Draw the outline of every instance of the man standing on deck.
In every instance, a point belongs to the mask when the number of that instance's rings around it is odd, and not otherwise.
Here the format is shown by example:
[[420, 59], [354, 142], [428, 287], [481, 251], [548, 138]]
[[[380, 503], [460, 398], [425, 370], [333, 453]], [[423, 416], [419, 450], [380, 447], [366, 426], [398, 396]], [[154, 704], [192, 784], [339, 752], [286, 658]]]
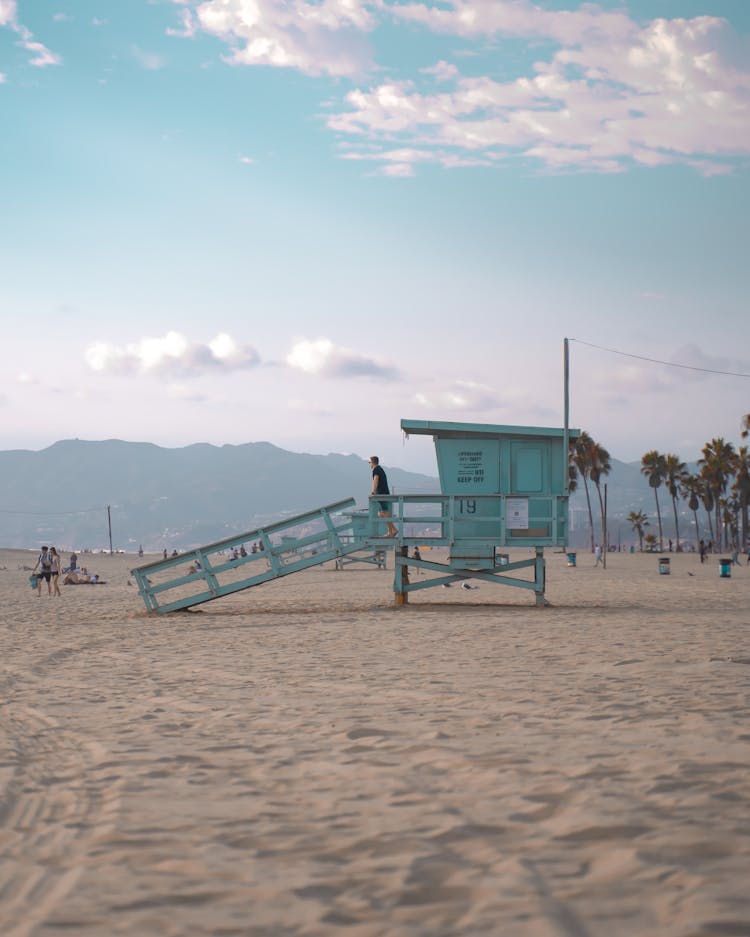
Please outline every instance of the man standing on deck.
[[[386, 473], [379, 464], [379, 457], [375, 456], [371, 456], [369, 462], [372, 472], [373, 479], [371, 493], [372, 496], [390, 494]], [[379, 506], [378, 517], [390, 518], [391, 514], [390, 505], [388, 501], [380, 501]], [[397, 529], [390, 519], [387, 522], [387, 537], [397, 537]]]

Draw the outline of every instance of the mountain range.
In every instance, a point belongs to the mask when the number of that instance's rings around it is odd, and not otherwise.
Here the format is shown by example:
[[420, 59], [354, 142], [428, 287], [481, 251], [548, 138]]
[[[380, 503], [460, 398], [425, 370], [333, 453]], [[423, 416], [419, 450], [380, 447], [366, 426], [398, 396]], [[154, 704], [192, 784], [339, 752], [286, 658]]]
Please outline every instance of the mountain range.
[[[367, 461], [355, 455], [294, 453], [265, 442], [217, 446], [201, 443], [173, 449], [141, 442], [64, 440], [40, 451], [10, 450], [0, 452], [0, 546], [32, 549], [44, 542], [62, 549], [109, 549], [111, 531], [113, 549], [153, 552], [193, 547], [350, 497], [365, 506], [371, 485]], [[610, 541], [635, 539], [626, 518], [631, 509], [654, 513], [654, 495], [640, 471], [640, 464], [614, 461], [607, 480]], [[398, 494], [440, 492], [438, 478], [386, 466], [392, 490]], [[572, 544], [584, 545], [589, 524], [582, 487], [571, 497]], [[662, 513], [667, 537], [672, 507], [661, 488]], [[599, 516], [595, 490], [591, 490], [595, 519]]]
[[[195, 547], [293, 515], [352, 497], [365, 507], [371, 486], [371, 474], [367, 461], [355, 455], [294, 453], [264, 442], [220, 446], [196, 444], [180, 448], [165, 448], [152, 444], [116, 440], [98, 441], [64, 440], [40, 451], [16, 450], [0, 452], [0, 546], [31, 548], [45, 543], [64, 549], [108, 549], [110, 521], [113, 548], [136, 552], [141, 544], [146, 552]], [[391, 488], [401, 494], [439, 491], [436, 479], [387, 466]]]

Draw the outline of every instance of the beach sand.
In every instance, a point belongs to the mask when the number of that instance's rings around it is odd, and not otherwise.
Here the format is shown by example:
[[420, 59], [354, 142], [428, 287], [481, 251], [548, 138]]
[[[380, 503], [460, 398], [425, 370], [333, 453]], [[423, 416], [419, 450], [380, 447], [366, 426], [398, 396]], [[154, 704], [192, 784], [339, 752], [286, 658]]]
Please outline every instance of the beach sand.
[[482, 583], [479, 590], [425, 590], [400, 609], [393, 606], [392, 569], [325, 565], [174, 616], [148, 615], [129, 575], [136, 556], [86, 556], [84, 564], [107, 580], [104, 586], [62, 586], [62, 598], [38, 597], [26, 582], [37, 553], [0, 550], [2, 718], [0, 722], [0, 933], [3, 937], [199, 935], [502, 935], [506, 937], [577, 937], [750, 935], [750, 567], [733, 567], [731, 579], [720, 579], [717, 559], [673, 554], [670, 576], [658, 575], [656, 555], [610, 554], [606, 571], [580, 551], [576, 569], [548, 550], [548, 609], [535, 609], [532, 593]]

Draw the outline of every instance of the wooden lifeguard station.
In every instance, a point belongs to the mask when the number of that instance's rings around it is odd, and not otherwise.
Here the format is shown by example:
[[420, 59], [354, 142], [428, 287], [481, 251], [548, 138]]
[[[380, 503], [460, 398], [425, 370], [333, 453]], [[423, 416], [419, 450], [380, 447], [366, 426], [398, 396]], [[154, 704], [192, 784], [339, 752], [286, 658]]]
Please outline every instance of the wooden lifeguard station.
[[[476, 579], [534, 591], [536, 605], [545, 605], [545, 547], [568, 545], [569, 444], [580, 432], [567, 427], [567, 402], [565, 428], [555, 428], [409, 420], [401, 420], [401, 429], [407, 436], [420, 434], [434, 437], [441, 491], [435, 494], [371, 496], [367, 509], [357, 509], [353, 497], [144, 566], [132, 570], [147, 609], [163, 613], [185, 609], [334, 560], [340, 570], [348, 557], [385, 568], [385, 551], [394, 549], [395, 567], [393, 588], [396, 604], [406, 604], [409, 592]], [[433, 553], [416, 559], [409, 547], [447, 547], [447, 561], [439, 562]], [[382, 502], [389, 502], [397, 535], [393, 538], [385, 537], [386, 520], [377, 516]], [[409, 567], [439, 574], [410, 583]], [[506, 549], [524, 547], [531, 555], [511, 561]], [[260, 549], [239, 550], [247, 543], [257, 544]], [[517, 574], [530, 569], [531, 578]]]
[[[439, 495], [391, 496], [394, 523], [399, 531], [394, 588], [397, 604], [405, 604], [409, 592], [473, 578], [535, 591], [536, 605], [544, 605], [545, 577], [544, 546], [566, 546], [568, 539], [568, 442], [580, 435], [577, 429], [402, 420], [401, 427], [405, 435], [432, 435], [435, 445], [441, 491]], [[448, 547], [447, 564], [408, 556], [408, 544]], [[412, 566], [445, 574], [441, 577], [410, 583], [407, 569]], [[533, 556], [509, 563], [505, 548], [522, 546], [533, 552]], [[512, 574], [527, 568], [533, 569], [533, 579], [520, 578]], [[376, 514], [371, 507], [370, 520], [374, 524]], [[415, 527], [425, 530], [420, 536]]]

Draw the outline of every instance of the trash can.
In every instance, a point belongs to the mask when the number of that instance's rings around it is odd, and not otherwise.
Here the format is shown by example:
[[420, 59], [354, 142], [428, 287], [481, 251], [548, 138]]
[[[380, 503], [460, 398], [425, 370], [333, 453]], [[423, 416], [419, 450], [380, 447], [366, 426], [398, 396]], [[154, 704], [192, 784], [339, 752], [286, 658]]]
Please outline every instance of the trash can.
[[731, 578], [732, 558], [720, 558], [719, 561], [720, 574], [720, 578]]
[[658, 562], [658, 566], [659, 574], [664, 575], [670, 575], [670, 558], [666, 557], [660, 557]]
[[576, 567], [576, 560], [577, 554], [574, 552], [567, 552], [567, 567]]

